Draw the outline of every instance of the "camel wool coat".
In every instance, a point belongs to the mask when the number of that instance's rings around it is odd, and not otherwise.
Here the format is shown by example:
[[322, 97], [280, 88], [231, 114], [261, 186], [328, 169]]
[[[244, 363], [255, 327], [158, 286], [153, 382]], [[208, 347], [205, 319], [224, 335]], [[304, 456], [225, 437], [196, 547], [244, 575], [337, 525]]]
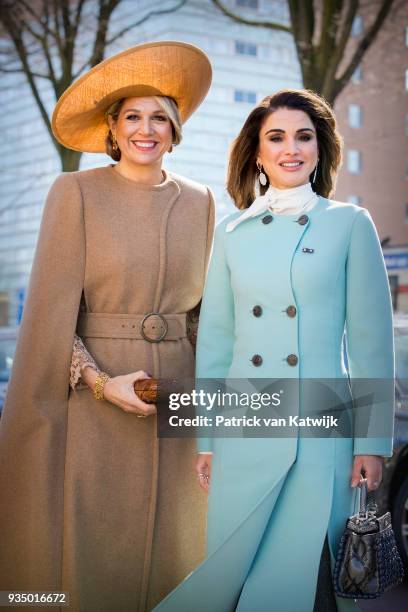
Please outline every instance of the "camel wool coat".
[[[77, 331], [100, 367], [111, 376], [144, 370], [161, 379], [194, 375], [194, 353], [186, 334], [185, 315], [200, 302], [212, 239], [215, 206], [209, 189], [197, 183], [167, 172], [163, 183], [156, 186], [141, 185], [119, 175], [112, 165], [107, 167], [61, 175], [52, 186], [45, 208], [7, 399], [0, 427], [0, 541], [0, 590], [39, 591], [66, 591], [71, 596], [69, 610], [77, 612], [133, 612], [150, 610], [203, 559], [206, 497], [196, 484], [194, 466], [196, 445], [193, 439], [157, 439], [155, 416], [141, 419], [107, 402], [94, 400], [91, 389], [69, 390], [69, 375], [74, 335]], [[168, 337], [154, 344], [140, 337], [140, 316], [153, 312], [164, 314], [169, 324]]]

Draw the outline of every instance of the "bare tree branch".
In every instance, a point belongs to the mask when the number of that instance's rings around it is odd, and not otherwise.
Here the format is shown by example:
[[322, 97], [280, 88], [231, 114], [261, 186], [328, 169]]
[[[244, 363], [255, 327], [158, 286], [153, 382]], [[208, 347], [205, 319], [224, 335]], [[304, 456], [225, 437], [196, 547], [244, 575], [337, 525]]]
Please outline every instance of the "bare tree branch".
[[106, 45], [106, 41], [109, 22], [112, 13], [118, 4], [120, 0], [111, 0], [107, 3], [103, 0], [99, 0], [99, 5], [98, 22], [99, 26], [96, 34], [91, 55], [88, 61], [88, 65], [92, 67], [99, 63], [103, 58]]
[[178, 4], [172, 7], [167, 9], [163, 9], [155, 11], [151, 11], [139, 20], [132, 23], [115, 34], [112, 38], [108, 39], [106, 44], [109, 45], [114, 42], [129, 31], [140, 25], [145, 22], [152, 17], [167, 14], [172, 13], [178, 10], [186, 4], [187, 0], [180, 0]]
[[305, 0], [304, 2], [297, 0], [289, 0], [288, 3], [291, 20], [293, 34], [297, 52], [300, 62], [301, 69], [304, 82], [309, 82], [316, 76], [313, 71], [314, 69], [314, 53], [313, 40], [315, 23], [314, 14], [313, 0]]
[[224, 5], [218, 0], [212, 0], [213, 3], [227, 16], [231, 18], [240, 23], [253, 26], [283, 31], [286, 32], [292, 32], [291, 28], [285, 25], [269, 21], [254, 20], [248, 19], [236, 14], [231, 11]]
[[50, 51], [49, 43], [48, 38], [48, 26], [50, 17], [48, 9], [47, 0], [44, 0], [43, 8], [44, 10], [44, 18], [46, 26], [43, 39], [41, 42], [41, 46], [45, 57], [48, 69], [48, 73], [50, 77], [54, 89], [54, 93], [56, 93], [56, 89], [55, 84], [57, 79], [53, 64], [52, 57]]
[[315, 55], [316, 60], [320, 61], [320, 68], [324, 68], [325, 63], [328, 59], [333, 47], [333, 33], [332, 26], [334, 14], [337, 14], [338, 8], [338, 3], [334, 0], [329, 0], [328, 2], [324, 1], [321, 5], [321, 23], [319, 41], [317, 47], [317, 52]]
[[40, 112], [42, 118], [55, 146], [57, 145], [52, 133], [50, 121], [44, 104], [41, 97], [35, 81], [35, 76], [31, 70], [28, 60], [20, 26], [19, 25], [14, 18], [11, 12], [5, 11], [1, 11], [0, 18], [2, 22], [9, 34], [14, 44], [16, 51], [21, 62], [22, 67], [25, 73], [31, 90]]
[[73, 24], [73, 35], [75, 39], [76, 37], [78, 32], [79, 26], [81, 19], [81, 15], [84, 4], [85, 4], [85, 0], [79, 0], [75, 13], [75, 16]]
[[[41, 18], [34, 10], [26, 0], [17, 0], [15, 3], [16, 6], [20, 5], [24, 7], [24, 8], [27, 12], [41, 27], [42, 28], [47, 31], [47, 33], [54, 37], [55, 37], [55, 32], [48, 28], [48, 24], [45, 24], [43, 20]], [[48, 0], [44, 0], [45, 2]]]
[[41, 41], [42, 37], [42, 36], [31, 27], [29, 23], [26, 19], [21, 19], [21, 23], [25, 30], [27, 30], [37, 41]]
[[[63, 55], [63, 44], [61, 34], [61, 26], [59, 16], [59, 6], [57, 0], [53, 0], [53, 13], [55, 24], [55, 33], [60, 59]], [[44, 12], [48, 13], [48, 0], [44, 0]]]
[[349, 41], [353, 22], [357, 13], [359, 6], [359, 0], [349, 0], [342, 23], [339, 24], [338, 31], [339, 31], [338, 40], [333, 49], [329, 60], [327, 64], [321, 87], [321, 93], [329, 99], [332, 98], [333, 91], [333, 86], [338, 68], [343, 58], [347, 43]]
[[394, 0], [383, 0], [381, 6], [373, 23], [361, 40], [356, 49], [347, 67], [335, 82], [334, 87], [334, 95], [337, 96], [349, 81], [355, 70], [360, 63], [364, 55], [374, 41], [380, 29], [388, 15], [392, 7]]
[[[186, 4], [187, 0], [180, 0], [177, 5], [174, 6], [167, 9], [163, 9], [155, 11], [151, 11], [141, 18], [122, 29], [109, 39], [105, 38], [104, 47], [108, 46], [125, 34], [153, 17], [174, 12], [178, 10]], [[103, 36], [103, 32], [101, 32], [100, 38], [95, 39], [93, 52], [90, 58], [86, 60], [76, 72], [73, 78], [76, 78], [81, 75], [84, 70], [89, 66], [93, 66], [103, 59], [100, 55], [101, 40]], [[106, 19], [106, 17], [100, 13], [99, 19]]]
[[71, 26], [69, 8], [69, 4], [67, 0], [60, 0], [60, 5], [62, 17], [62, 22], [65, 38], [66, 44], [72, 44], [71, 35]]
[[[0, 72], [3, 73], [8, 73], [13, 74], [20, 73], [25, 74], [25, 72], [24, 68], [19, 68], [11, 69], [5, 68], [2, 66], [0, 66]], [[49, 75], [47, 75], [31, 71], [32, 76], [36, 78], [40, 78], [44, 79], [51, 80]]]
[[[340, 77], [336, 76], [343, 59], [350, 37], [353, 20], [357, 14], [360, 6], [360, 0], [324, 0], [318, 3], [311, 0], [288, 0], [291, 26], [283, 26], [272, 21], [247, 19], [229, 9], [219, 0], [212, 0], [213, 4], [219, 8], [224, 14], [236, 22], [252, 26], [284, 31], [293, 33], [297, 53], [302, 73], [304, 87], [312, 89], [321, 94], [332, 103], [346, 85], [368, 49], [375, 39], [379, 31], [396, 0], [383, 0], [374, 22], [358, 45], [350, 61]], [[320, 25], [318, 33], [315, 25], [318, 20]]]

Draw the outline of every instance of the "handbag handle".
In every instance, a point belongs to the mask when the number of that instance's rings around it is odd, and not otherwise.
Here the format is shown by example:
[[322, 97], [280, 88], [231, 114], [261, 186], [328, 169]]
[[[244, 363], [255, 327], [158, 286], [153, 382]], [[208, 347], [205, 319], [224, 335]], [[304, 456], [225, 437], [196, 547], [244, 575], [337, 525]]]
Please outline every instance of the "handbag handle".
[[374, 492], [368, 492], [367, 480], [366, 478], [362, 478], [359, 483], [360, 491], [360, 500], [359, 517], [363, 518], [367, 518], [369, 512], [377, 513], [377, 505], [374, 496]]
[[362, 518], [367, 516], [367, 494], [368, 496], [367, 480], [368, 479], [364, 478], [359, 481], [360, 493], [359, 516]]

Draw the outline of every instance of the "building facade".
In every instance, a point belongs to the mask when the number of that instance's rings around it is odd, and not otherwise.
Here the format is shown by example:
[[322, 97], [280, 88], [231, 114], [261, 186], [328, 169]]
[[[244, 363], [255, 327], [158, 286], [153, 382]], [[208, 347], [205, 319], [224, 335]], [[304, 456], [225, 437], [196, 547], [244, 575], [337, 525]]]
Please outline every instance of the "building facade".
[[[343, 201], [349, 201], [365, 207], [369, 210], [376, 224], [383, 246], [393, 297], [395, 310], [408, 311], [408, 103], [408, 3], [396, 1], [374, 43], [368, 50], [350, 82], [337, 99], [335, 109], [345, 144], [343, 168], [340, 173], [336, 191], [336, 198]], [[371, 24], [378, 10], [378, 0], [364, 3], [353, 24], [350, 51]]]

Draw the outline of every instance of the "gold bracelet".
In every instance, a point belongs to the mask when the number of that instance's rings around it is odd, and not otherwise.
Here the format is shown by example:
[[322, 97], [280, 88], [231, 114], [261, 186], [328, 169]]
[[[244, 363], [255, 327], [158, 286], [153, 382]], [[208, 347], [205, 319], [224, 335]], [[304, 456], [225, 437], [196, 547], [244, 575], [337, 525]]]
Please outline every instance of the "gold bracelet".
[[100, 372], [96, 378], [93, 390], [93, 394], [95, 399], [98, 400], [104, 400], [104, 387], [106, 383], [110, 378], [106, 373], [102, 372]]

